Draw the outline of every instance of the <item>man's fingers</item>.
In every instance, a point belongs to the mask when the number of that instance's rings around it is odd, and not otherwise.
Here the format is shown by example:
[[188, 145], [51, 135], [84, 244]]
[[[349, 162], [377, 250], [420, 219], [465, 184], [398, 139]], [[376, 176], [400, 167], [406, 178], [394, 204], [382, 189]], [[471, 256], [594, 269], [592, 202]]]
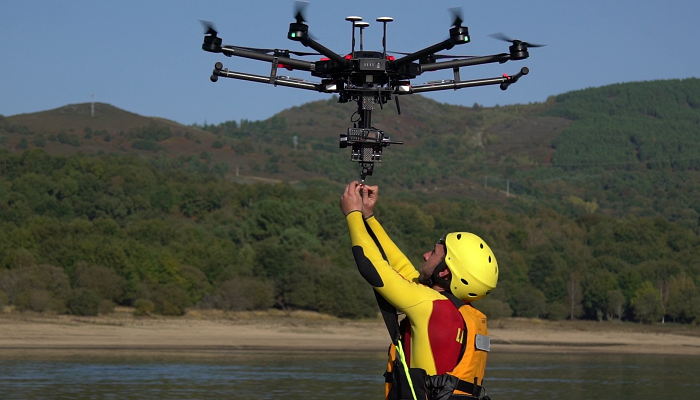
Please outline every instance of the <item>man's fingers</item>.
[[348, 195], [353, 192], [353, 191], [357, 186], [357, 181], [352, 181], [346, 186], [345, 190], [345, 194], [349, 194]]

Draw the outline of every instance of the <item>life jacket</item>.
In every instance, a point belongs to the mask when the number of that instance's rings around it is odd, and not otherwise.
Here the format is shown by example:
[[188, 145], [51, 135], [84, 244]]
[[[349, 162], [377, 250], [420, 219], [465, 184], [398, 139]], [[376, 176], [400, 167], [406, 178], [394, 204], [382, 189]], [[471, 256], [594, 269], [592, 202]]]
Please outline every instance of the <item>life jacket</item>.
[[429, 375], [421, 368], [408, 368], [413, 390], [406, 376], [405, 368], [397, 354], [396, 345], [392, 343], [389, 349], [389, 360], [385, 377], [385, 400], [413, 400], [413, 391], [419, 400], [489, 399], [482, 385], [487, 357], [490, 347], [485, 315], [470, 305], [463, 302], [450, 293], [443, 293], [447, 298], [451, 300], [460, 313], [465, 323], [465, 328], [462, 332], [462, 350], [456, 366], [449, 372], [439, 375]]

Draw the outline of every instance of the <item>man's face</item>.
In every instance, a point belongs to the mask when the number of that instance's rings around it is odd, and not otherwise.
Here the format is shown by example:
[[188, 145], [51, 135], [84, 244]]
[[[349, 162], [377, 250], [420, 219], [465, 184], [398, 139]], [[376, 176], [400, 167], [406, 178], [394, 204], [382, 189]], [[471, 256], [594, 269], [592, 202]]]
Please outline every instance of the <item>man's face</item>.
[[434, 270], [440, 263], [446, 254], [445, 244], [438, 243], [434, 247], [432, 251], [423, 254], [424, 263], [420, 271], [419, 283], [428, 284], [428, 280], [432, 275]]

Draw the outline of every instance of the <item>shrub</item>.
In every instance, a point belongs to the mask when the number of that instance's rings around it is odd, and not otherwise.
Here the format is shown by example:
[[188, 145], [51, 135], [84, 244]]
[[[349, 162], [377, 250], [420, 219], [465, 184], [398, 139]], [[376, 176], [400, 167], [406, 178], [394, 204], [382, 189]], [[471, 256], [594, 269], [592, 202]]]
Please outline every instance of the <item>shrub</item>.
[[44, 148], [46, 143], [46, 139], [43, 134], [37, 134], [32, 140], [32, 144], [33, 144], [37, 147]]
[[38, 312], [43, 312], [48, 309], [48, 307], [51, 301], [51, 295], [48, 291], [44, 290], [32, 290], [29, 294], [29, 298], [30, 302], [29, 305], [32, 310]]
[[77, 288], [72, 291], [68, 301], [68, 307], [71, 313], [75, 315], [88, 316], [94, 316], [98, 314], [101, 300], [99, 296], [94, 291], [83, 288]]
[[31, 309], [31, 305], [30, 290], [25, 290], [19, 292], [14, 296], [13, 303], [17, 311], [23, 311]]
[[162, 285], [156, 289], [152, 298], [156, 312], [165, 315], [179, 316], [184, 314], [186, 310], [191, 304], [190, 300], [186, 292], [172, 282], [168, 284]]
[[563, 320], [568, 317], [569, 313], [565, 305], [556, 301], [548, 306], [548, 312], [547, 319], [554, 321]]
[[149, 141], [153, 141], [157, 142], [165, 140], [171, 137], [172, 135], [170, 128], [161, 126], [154, 122], [151, 122], [149, 125], [138, 128], [132, 128], [129, 132], [129, 137], [131, 138], [135, 137], [141, 139]]
[[184, 280], [180, 285], [181, 289], [185, 290], [192, 302], [195, 303], [201, 299], [204, 293], [209, 291], [211, 287], [205, 274], [199, 269], [195, 267], [185, 265], [180, 267], [180, 274]]
[[211, 147], [215, 149], [220, 149], [224, 147], [223, 143], [220, 141], [216, 141], [212, 143]]
[[79, 147], [80, 146], [80, 142], [78, 136], [75, 134], [68, 134], [64, 131], [62, 131], [57, 135], [58, 141], [62, 144], [67, 144], [71, 145], [75, 147]]
[[[16, 305], [19, 310], [25, 310], [30, 309], [44, 311], [48, 305], [42, 306], [42, 302], [43, 295], [36, 294], [32, 295], [32, 291], [48, 292], [48, 301], [55, 300], [63, 304], [70, 292], [70, 286], [68, 278], [63, 270], [51, 265], [43, 264], [41, 265], [34, 265], [3, 272], [0, 276], [0, 287], [7, 295], [11, 303]], [[30, 260], [23, 258], [29, 254], [22, 254], [20, 265], [26, 265]], [[16, 256], [20, 255], [19, 251]]]
[[161, 148], [156, 142], [148, 140], [137, 140], [133, 142], [131, 147], [135, 149], [140, 150], [155, 152], [159, 151]]
[[64, 314], [68, 313], [68, 310], [66, 306], [66, 300], [62, 298], [57, 298], [53, 297], [50, 301], [47, 310], [48, 310], [57, 314]]
[[141, 298], [136, 300], [134, 304], [135, 309], [134, 314], [136, 316], [146, 316], [150, 315], [154, 312], [155, 308], [153, 302], [146, 299]]
[[117, 302], [121, 301], [124, 294], [124, 289], [126, 285], [126, 280], [107, 267], [101, 266], [89, 266], [83, 263], [77, 267], [75, 274], [75, 286], [92, 290], [103, 299]]
[[538, 318], [544, 316], [547, 312], [546, 307], [547, 309], [546, 299], [543, 293], [539, 290], [530, 288], [521, 291], [516, 298], [517, 302], [516, 312], [518, 316], [528, 318]]
[[509, 304], [501, 300], [488, 297], [482, 299], [474, 302], [475, 309], [476, 308], [486, 315], [487, 319], [493, 320], [498, 319], [512, 317], [513, 311]]
[[273, 285], [266, 281], [257, 280], [250, 278], [236, 278], [224, 282], [218, 285], [214, 295], [216, 307], [227, 310], [248, 310], [267, 309], [273, 306]]
[[8, 297], [5, 292], [0, 290], [0, 307], [3, 307], [9, 304], [9, 300]]
[[99, 313], [100, 314], [109, 314], [113, 312], [115, 307], [115, 303], [110, 300], [104, 299], [100, 302], [98, 309]]

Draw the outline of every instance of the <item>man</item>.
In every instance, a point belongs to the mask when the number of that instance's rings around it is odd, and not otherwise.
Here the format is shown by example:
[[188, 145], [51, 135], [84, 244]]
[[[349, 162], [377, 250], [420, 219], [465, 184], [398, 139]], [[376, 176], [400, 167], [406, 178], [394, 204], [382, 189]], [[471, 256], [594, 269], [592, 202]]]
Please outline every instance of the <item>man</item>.
[[[373, 214], [378, 198], [378, 187], [350, 182], [341, 198], [340, 207], [346, 217], [353, 246], [352, 250], [359, 272], [375, 289], [393, 341], [390, 351], [390, 359], [386, 374], [386, 399], [434, 400], [488, 398], [482, 385], [487, 353], [490, 349], [485, 316], [468, 304], [485, 296], [497, 286], [498, 268], [494, 254], [482, 239], [473, 234], [465, 232], [450, 233], [440, 240], [431, 251], [423, 255], [424, 263], [419, 272], [391, 240]], [[388, 310], [391, 306], [407, 315], [399, 328], [394, 313]]]

